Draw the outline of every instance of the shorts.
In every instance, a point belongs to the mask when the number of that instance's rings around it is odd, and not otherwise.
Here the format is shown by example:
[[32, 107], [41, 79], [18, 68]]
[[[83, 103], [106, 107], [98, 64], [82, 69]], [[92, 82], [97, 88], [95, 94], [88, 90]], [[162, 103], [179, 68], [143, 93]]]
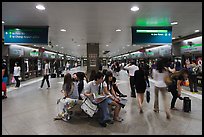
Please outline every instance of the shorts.
[[110, 104], [114, 101], [110, 98], [105, 99], [107, 100], [108, 104]]

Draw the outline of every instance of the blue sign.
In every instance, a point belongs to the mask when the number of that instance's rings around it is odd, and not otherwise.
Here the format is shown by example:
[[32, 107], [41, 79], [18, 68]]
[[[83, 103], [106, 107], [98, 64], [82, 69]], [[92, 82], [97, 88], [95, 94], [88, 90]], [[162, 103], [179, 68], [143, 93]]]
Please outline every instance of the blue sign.
[[151, 27], [139, 26], [136, 26], [132, 27], [132, 44], [171, 44], [172, 42], [172, 28], [171, 26], [159, 27]]
[[18, 44], [48, 44], [48, 27], [40, 27], [20, 26], [4, 26], [4, 42], [7, 44], [13, 43]]

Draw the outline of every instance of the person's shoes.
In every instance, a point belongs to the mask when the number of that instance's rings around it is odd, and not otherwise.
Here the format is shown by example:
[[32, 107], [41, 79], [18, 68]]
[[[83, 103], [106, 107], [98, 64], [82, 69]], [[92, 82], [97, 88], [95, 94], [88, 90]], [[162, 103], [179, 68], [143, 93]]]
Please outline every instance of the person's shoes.
[[58, 105], [60, 101], [60, 97], [57, 101], [57, 103]]
[[39, 89], [42, 89], [42, 87], [39, 87]]
[[104, 122], [100, 123], [102, 122], [99, 123], [102, 127], [106, 127], [108, 125]]
[[110, 119], [108, 120], [106, 120], [105, 123], [110, 124], [114, 124], [114, 121]]
[[180, 100], [184, 100], [184, 98], [182, 97], [178, 97]]
[[193, 92], [197, 92], [199, 91], [195, 91]]
[[167, 119], [170, 119], [170, 115], [168, 113], [166, 116]]
[[50, 87], [46, 88], [49, 89], [50, 89]]
[[152, 110], [157, 113], [159, 113], [159, 110], [154, 110], [156, 109]]
[[2, 95], [2, 99], [6, 99], [8, 97], [4, 95], [3, 97]]
[[176, 110], [178, 109], [174, 107], [173, 107], [169, 109]]
[[131, 97], [136, 98], [136, 95], [131, 95]]
[[141, 110], [140, 108], [140, 114], [144, 113], [143, 112], [142, 108]]
[[120, 93], [119, 97], [127, 97], [127, 95], [121, 94]]

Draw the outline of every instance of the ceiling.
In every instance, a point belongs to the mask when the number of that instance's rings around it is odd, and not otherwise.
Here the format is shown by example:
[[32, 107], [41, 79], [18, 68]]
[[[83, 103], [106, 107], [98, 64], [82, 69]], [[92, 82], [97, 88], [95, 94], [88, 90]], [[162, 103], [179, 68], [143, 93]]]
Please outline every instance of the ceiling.
[[[99, 54], [102, 58], [104, 51], [108, 50], [111, 51], [104, 56], [112, 56], [137, 50], [142, 47], [146, 47], [148, 45], [140, 45], [132, 46], [131, 26], [135, 26], [135, 22], [139, 19], [149, 19], [154, 21], [157, 20], [166, 19], [170, 22], [176, 21], [179, 23], [173, 26], [172, 31], [172, 37], [184, 36], [195, 33], [193, 32], [198, 29], [202, 32], [202, 2], [39, 2], [2, 2], [2, 20], [5, 22], [4, 25], [48, 26], [49, 26], [49, 41], [52, 41], [53, 48], [46, 46], [44, 47], [48, 49], [65, 53], [79, 57], [87, 55], [86, 43], [99, 43]], [[43, 11], [39, 11], [34, 7], [38, 4], [43, 4], [47, 8]], [[137, 6], [141, 9], [136, 12], [129, 10], [133, 6]], [[62, 28], [68, 30], [65, 32], [60, 32]], [[121, 32], [116, 32], [115, 29], [121, 29]]]

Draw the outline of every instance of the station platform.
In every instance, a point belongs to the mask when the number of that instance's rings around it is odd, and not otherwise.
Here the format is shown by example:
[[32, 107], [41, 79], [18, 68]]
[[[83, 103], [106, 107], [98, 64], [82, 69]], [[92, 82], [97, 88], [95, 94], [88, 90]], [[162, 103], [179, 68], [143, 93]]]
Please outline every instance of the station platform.
[[[187, 96], [191, 98], [191, 112], [187, 113], [182, 111], [183, 101], [178, 99], [176, 103], [177, 110], [171, 110], [171, 120], [166, 119], [162, 101], [159, 96], [160, 113], [156, 113], [153, 111], [154, 95], [154, 80], [150, 79], [150, 92], [151, 98], [148, 104], [144, 98], [143, 109], [144, 113], [140, 114], [139, 111], [136, 98], [130, 98], [130, 92], [129, 79], [125, 70], [121, 70], [118, 77], [116, 77], [119, 88], [123, 93], [128, 95], [127, 99], [128, 101], [126, 106], [121, 110], [120, 115], [124, 120], [121, 122], [116, 122], [105, 127], [101, 127], [98, 123], [97, 119], [93, 118], [89, 118], [86, 114], [77, 114], [67, 122], [60, 120], [54, 121], [53, 118], [58, 114], [56, 100], [64, 95], [60, 92], [64, 78], [50, 78], [51, 89], [47, 89], [47, 85], [46, 81], [42, 89], [39, 88], [41, 83], [42, 77], [37, 78], [23, 82], [21, 82], [21, 87], [16, 90], [12, 84], [8, 89], [8, 98], [2, 100], [2, 134], [5, 135], [202, 135], [202, 90], [197, 93], [191, 93], [187, 87], [183, 88], [182, 97]], [[78, 71], [85, 71], [85, 68], [79, 68], [71, 69], [70, 73]], [[168, 93], [169, 106], [172, 98], [171, 93]]]

